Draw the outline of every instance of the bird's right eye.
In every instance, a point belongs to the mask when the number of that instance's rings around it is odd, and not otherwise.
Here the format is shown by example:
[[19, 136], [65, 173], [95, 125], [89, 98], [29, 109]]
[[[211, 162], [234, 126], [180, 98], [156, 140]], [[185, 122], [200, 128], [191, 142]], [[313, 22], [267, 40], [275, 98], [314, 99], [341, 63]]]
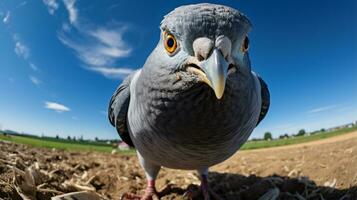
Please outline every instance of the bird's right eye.
[[174, 36], [171, 34], [165, 31], [163, 34], [164, 34], [164, 45], [166, 50], [169, 54], [173, 54], [177, 48], [177, 42]]

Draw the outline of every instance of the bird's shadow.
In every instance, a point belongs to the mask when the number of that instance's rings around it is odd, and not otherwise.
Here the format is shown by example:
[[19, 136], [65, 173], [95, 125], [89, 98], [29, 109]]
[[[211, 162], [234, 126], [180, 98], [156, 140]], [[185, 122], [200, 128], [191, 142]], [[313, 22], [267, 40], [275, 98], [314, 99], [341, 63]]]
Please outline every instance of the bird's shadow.
[[[327, 200], [357, 200], [357, 185], [346, 189], [337, 189], [333, 187], [325, 186], [317, 186], [315, 182], [305, 177], [292, 178], [290, 177], [275, 175], [264, 177], [254, 176], [256, 175], [245, 176], [237, 174], [210, 172], [209, 177], [209, 183], [212, 190], [225, 200], [271, 200], [275, 199], [288, 200], [292, 199], [301, 200], [318, 200], [322, 199]], [[193, 191], [199, 195], [193, 199], [198, 200], [204, 198], [200, 193], [199, 186], [191, 184], [186, 188], [182, 188], [173, 185], [168, 189], [162, 190], [163, 199], [172, 199], [172, 196], [182, 196], [185, 200], [185, 192], [188, 190]]]

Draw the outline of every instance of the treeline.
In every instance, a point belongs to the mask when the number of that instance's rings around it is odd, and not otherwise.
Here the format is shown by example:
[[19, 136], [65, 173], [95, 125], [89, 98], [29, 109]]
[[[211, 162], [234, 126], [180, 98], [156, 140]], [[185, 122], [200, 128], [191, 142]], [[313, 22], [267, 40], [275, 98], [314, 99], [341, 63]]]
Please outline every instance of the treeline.
[[[275, 139], [287, 139], [293, 137], [295, 137], [304, 136], [308, 134], [305, 130], [306, 129], [301, 129], [295, 134], [291, 134], [285, 133], [281, 135], [276, 138]], [[265, 132], [263, 136], [263, 138], [253, 138], [252, 141], [272, 140], [274, 139], [273, 137], [272, 133], [270, 132]], [[320, 131], [316, 131], [309, 133], [311, 135], [323, 132], [325, 132], [325, 129], [321, 129]]]
[[24, 137], [37, 139], [41, 139], [47, 141], [63, 142], [64, 143], [86, 144], [102, 146], [111, 146], [112, 144], [116, 144], [120, 142], [120, 140], [118, 139], [100, 139], [96, 136], [94, 140], [88, 139], [83, 139], [83, 136], [79, 137], [72, 136], [63, 136], [57, 135], [54, 137], [42, 135], [43, 136], [34, 135], [26, 133], [19, 133], [15, 131], [9, 130], [0, 130], [0, 134], [1, 133], [6, 136], [7, 135], [19, 136]]
[[[355, 123], [351, 123], [335, 127], [327, 129], [323, 128], [319, 129], [321, 130], [317, 130], [310, 132], [308, 132], [304, 129], [300, 129], [297, 133], [293, 134], [284, 133], [276, 138], [274, 139], [286, 139], [296, 137], [319, 134], [327, 132], [339, 130], [345, 128], [357, 127], [357, 120]], [[263, 136], [263, 138], [254, 138], [250, 140], [252, 141], [274, 140], [272, 133], [270, 132], [265, 132]]]

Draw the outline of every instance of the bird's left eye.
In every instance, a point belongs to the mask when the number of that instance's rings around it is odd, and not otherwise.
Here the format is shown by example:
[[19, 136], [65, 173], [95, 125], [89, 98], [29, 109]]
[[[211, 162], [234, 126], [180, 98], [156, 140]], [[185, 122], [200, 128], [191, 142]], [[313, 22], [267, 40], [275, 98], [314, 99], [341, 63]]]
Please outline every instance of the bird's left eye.
[[174, 36], [171, 34], [165, 31], [164, 34], [164, 45], [166, 50], [169, 54], [173, 54], [177, 48], [177, 42]]

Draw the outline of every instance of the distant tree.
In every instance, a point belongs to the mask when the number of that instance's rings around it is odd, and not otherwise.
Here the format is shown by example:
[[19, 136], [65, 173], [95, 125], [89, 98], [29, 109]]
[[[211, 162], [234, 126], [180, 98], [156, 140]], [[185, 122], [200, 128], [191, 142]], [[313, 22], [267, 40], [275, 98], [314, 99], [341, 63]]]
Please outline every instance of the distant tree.
[[74, 135], [73, 140], [76, 141], [76, 137]]
[[83, 135], [81, 135], [80, 140], [81, 141], [83, 141]]
[[303, 129], [299, 130], [299, 132], [297, 134], [297, 136], [302, 136], [306, 134], [306, 131]]
[[289, 136], [286, 132], [285, 134], [279, 136], [279, 139], [282, 139], [289, 138]]
[[265, 132], [264, 136], [264, 140], [272, 140], [272, 134], [269, 132]]
[[320, 131], [321, 132], [325, 132], [326, 131], [325, 128], [321, 128]]
[[58, 140], [59, 139], [59, 135], [56, 135], [56, 139]]
[[95, 141], [97, 142], [98, 141], [98, 137], [95, 137]]
[[321, 131], [314, 131], [310, 133], [310, 135], [314, 135], [320, 132]]
[[68, 135], [67, 140], [71, 140], [71, 137], [69, 136]]

